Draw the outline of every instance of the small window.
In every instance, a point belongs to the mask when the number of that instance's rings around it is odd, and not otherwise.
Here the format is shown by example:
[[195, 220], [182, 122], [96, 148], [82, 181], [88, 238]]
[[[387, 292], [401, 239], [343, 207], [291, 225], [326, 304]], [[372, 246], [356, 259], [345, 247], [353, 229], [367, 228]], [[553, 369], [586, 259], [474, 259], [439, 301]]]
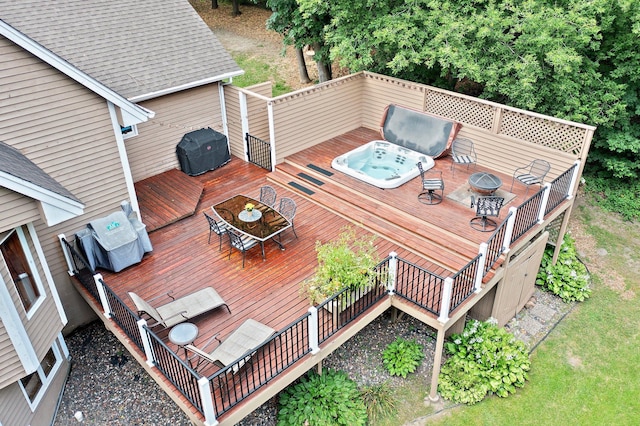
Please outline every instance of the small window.
[[136, 125], [134, 124], [135, 125], [120, 126], [123, 137], [123, 139], [127, 139], [138, 135], [138, 130]]
[[26, 244], [23, 245], [19, 233], [24, 236], [24, 232], [20, 227], [18, 230], [14, 230], [0, 245], [0, 250], [9, 270], [25, 310], [28, 313], [41, 294], [36, 281], [34, 277], [29, 258], [24, 248]]
[[55, 372], [60, 365], [62, 360], [54, 343], [54, 345], [45, 355], [37, 370], [33, 373], [21, 379], [20, 384], [33, 410], [36, 407], [48, 385], [52, 380]]

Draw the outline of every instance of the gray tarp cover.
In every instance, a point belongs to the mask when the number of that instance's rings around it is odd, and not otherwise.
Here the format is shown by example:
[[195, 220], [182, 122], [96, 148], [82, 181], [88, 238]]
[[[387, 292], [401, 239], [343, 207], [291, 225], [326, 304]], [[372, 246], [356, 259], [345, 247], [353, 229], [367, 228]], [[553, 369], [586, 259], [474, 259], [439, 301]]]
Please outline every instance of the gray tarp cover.
[[435, 158], [446, 153], [461, 127], [460, 123], [426, 113], [391, 104], [387, 108], [382, 120], [381, 133], [384, 139], [390, 142]]

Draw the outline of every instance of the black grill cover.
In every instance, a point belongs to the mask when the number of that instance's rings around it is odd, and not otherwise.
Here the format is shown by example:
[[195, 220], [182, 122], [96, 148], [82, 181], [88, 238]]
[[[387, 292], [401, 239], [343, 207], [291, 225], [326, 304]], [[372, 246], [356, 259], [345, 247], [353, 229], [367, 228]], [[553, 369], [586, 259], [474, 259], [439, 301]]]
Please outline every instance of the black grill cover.
[[191, 176], [199, 175], [208, 171], [216, 169], [230, 161], [230, 155], [226, 136], [210, 128], [202, 129], [187, 133], [183, 136], [176, 148], [176, 152], [181, 170]]

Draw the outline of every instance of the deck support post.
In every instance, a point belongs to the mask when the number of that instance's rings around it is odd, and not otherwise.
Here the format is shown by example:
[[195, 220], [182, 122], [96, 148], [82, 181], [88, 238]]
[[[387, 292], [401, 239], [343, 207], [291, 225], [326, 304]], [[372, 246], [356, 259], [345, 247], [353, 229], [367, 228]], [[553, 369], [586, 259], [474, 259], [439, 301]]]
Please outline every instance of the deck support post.
[[430, 393], [428, 397], [430, 401], [435, 402], [439, 400], [439, 396], [437, 390], [439, 375], [441, 367], [442, 360], [442, 356], [444, 345], [445, 331], [440, 329], [437, 333], [436, 345], [434, 355], [434, 361], [431, 380]]
[[444, 285], [441, 302], [440, 313], [438, 320], [440, 323], [445, 324], [449, 319], [450, 304], [451, 300], [453, 280], [450, 276], [444, 279]]
[[215, 413], [212, 396], [211, 387], [209, 380], [205, 377], [200, 377], [198, 380], [198, 386], [199, 388], [205, 422], [203, 423], [207, 426], [215, 426], [219, 424], [216, 418]]
[[551, 189], [551, 183], [546, 183], [544, 186], [545, 189], [538, 214], [538, 223], [540, 224], [544, 223], [544, 218], [547, 204], [548, 204], [549, 197]]
[[100, 299], [103, 309], [105, 317], [111, 318], [112, 313], [106, 294], [102, 278], [103, 278], [101, 274], [95, 274], [93, 277]]
[[395, 292], [397, 276], [397, 253], [393, 251], [389, 253], [388, 277], [387, 284], [387, 289], [391, 297]]
[[62, 233], [57, 236], [59, 241], [61, 245], [65, 260], [67, 265], [68, 271], [69, 276], [74, 276], [75, 274], [74, 269], [75, 269], [72, 261], [72, 257], [64, 241], [66, 241], [66, 236]]
[[479, 293], [482, 288], [482, 280], [484, 275], [484, 271], [487, 260], [488, 244], [484, 242], [480, 244], [479, 253], [481, 256], [478, 263], [478, 267], [476, 273], [474, 288], [475, 287], [474, 293]]
[[567, 199], [572, 199], [577, 183], [578, 174], [581, 162], [579, 161], [581, 160], [576, 160], [574, 163], [575, 166], [573, 172], [569, 187], [567, 193]]
[[146, 362], [149, 367], [154, 367], [154, 359], [153, 352], [145, 327], [147, 327], [147, 323], [145, 319], [141, 319], [137, 321], [138, 328], [140, 333], [143, 346], [146, 358], [147, 358]]
[[511, 207], [509, 210], [510, 215], [508, 220], [503, 243], [503, 250], [505, 253], [509, 251], [512, 236], [515, 223], [516, 216], [518, 211], [516, 207]]
[[309, 341], [309, 346], [312, 356], [316, 354], [320, 351], [319, 344], [318, 315], [318, 310], [315, 306], [311, 306], [308, 310], [309, 314], [308, 319]]

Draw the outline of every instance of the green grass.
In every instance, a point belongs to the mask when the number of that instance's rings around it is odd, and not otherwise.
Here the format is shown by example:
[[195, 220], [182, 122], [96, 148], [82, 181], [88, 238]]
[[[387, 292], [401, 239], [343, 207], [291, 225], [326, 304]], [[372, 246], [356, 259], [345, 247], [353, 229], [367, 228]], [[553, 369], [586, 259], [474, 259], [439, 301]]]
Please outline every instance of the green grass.
[[640, 284], [637, 273], [640, 256], [640, 226], [622, 222], [613, 223], [600, 213], [593, 215], [591, 210], [580, 210], [578, 214], [587, 227], [588, 232], [596, 238], [598, 248], [607, 249], [605, 272], [615, 270], [624, 280], [626, 287], [623, 291], [610, 289], [608, 285], [609, 274], [594, 277], [594, 291], [590, 299], [578, 305], [537, 349], [532, 356], [532, 366], [529, 382], [515, 394], [505, 399], [491, 397], [474, 406], [457, 408], [428, 424], [465, 425], [609, 425], [636, 425], [640, 418], [640, 330]]
[[233, 58], [238, 65], [245, 71], [245, 74], [239, 77], [234, 77], [233, 84], [238, 87], [247, 87], [268, 81], [272, 81], [272, 96], [275, 97], [285, 93], [291, 92], [292, 88], [286, 85], [285, 81], [278, 75], [277, 67], [267, 64], [262, 60], [251, 57], [244, 53], [239, 54], [234, 54]]

